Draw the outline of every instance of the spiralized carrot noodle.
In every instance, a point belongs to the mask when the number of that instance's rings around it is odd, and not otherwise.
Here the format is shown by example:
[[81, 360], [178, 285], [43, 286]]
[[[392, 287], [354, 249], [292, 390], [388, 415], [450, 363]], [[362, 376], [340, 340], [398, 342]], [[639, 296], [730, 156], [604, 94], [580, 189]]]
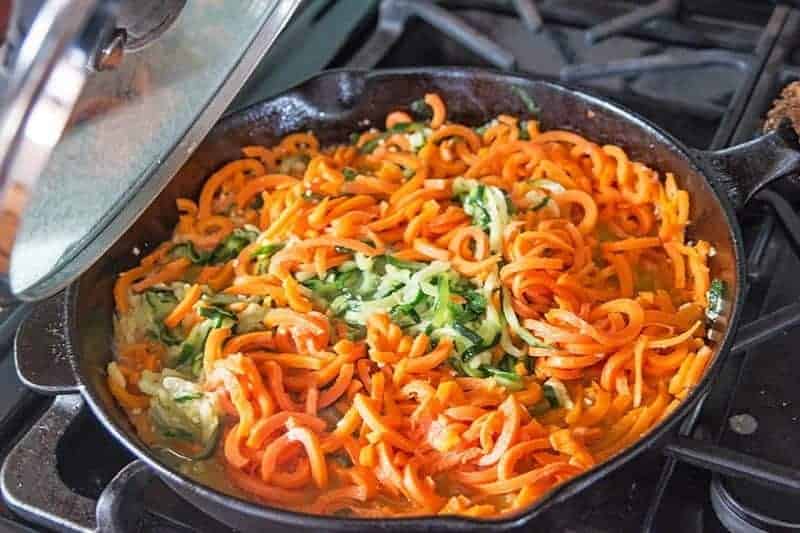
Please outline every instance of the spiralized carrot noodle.
[[256, 502], [303, 512], [371, 517], [434, 514], [492, 517], [537, 503], [555, 487], [619, 453], [649, 431], [697, 386], [714, 355], [705, 333], [714, 317], [724, 310], [725, 284], [714, 278], [709, 262], [715, 251], [709, 242], [683, 240], [691, 223], [690, 198], [672, 174], [664, 175], [629, 157], [622, 146], [601, 146], [571, 131], [541, 131], [535, 118], [502, 115], [480, 126], [449, 122], [446, 101], [432, 92], [386, 116], [386, 130], [357, 131], [351, 145], [321, 146], [311, 131], [292, 134], [274, 146], [245, 146], [242, 156], [211, 175], [196, 200], [179, 198], [180, 220], [172, 237], [116, 282], [115, 360], [108, 365], [107, 386], [145, 440], [158, 449], [173, 447], [200, 462]]

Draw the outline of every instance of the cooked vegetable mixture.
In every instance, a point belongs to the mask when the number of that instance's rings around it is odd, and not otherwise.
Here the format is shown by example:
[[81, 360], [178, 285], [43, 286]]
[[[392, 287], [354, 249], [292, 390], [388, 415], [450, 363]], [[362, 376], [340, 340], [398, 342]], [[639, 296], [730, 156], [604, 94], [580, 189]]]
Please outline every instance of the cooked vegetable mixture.
[[222, 465], [228, 482], [265, 504], [313, 513], [372, 517], [447, 513], [490, 518], [534, 504], [554, 487], [590, 469], [637, 441], [676, 407], [701, 378], [713, 354], [704, 337], [708, 323], [726, 312], [726, 284], [709, 276], [710, 243], [684, 241], [690, 213], [689, 196], [674, 179], [630, 159], [619, 146], [600, 146], [569, 131], [541, 131], [534, 115], [525, 120], [504, 115], [476, 128], [447, 121], [446, 104], [434, 93], [386, 117], [386, 129], [353, 133], [350, 143], [322, 148], [312, 133], [292, 133], [274, 147], [246, 146], [242, 159], [228, 163], [209, 178], [197, 200], [178, 199], [180, 218], [171, 240], [157, 247], [116, 281], [115, 358], [107, 368], [109, 388], [146, 443], [189, 462]]

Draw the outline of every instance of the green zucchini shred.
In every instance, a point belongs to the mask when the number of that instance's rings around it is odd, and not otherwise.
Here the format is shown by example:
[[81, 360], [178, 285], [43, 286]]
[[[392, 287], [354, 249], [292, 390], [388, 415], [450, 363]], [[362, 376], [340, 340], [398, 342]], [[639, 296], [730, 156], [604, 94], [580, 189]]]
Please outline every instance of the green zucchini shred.
[[399, 123], [387, 129], [387, 133], [404, 133], [422, 131], [424, 128], [424, 124], [420, 122], [407, 122], [405, 123]]
[[261, 257], [265, 256], [270, 259], [274, 254], [281, 250], [285, 247], [285, 243], [269, 243], [271, 244], [266, 244], [259, 247], [254, 251], [252, 255], [257, 257]]
[[479, 136], [483, 136], [488, 129], [490, 123], [487, 123], [480, 126], [472, 128]]
[[485, 366], [486, 371], [501, 385], [512, 391], [517, 391], [523, 388], [522, 378], [514, 372], [505, 371], [495, 367], [489, 366]]
[[200, 265], [204, 265], [208, 263], [211, 256], [211, 252], [198, 252], [195, 248], [193, 243], [189, 241], [175, 245], [168, 254], [170, 258], [175, 259], [183, 257], [188, 258], [193, 264]]
[[538, 211], [543, 208], [547, 206], [550, 200], [550, 196], [544, 196], [542, 200], [537, 204], [536, 205], [529, 208], [533, 211]]
[[561, 407], [558, 397], [553, 387], [548, 384], [543, 384], [542, 388], [544, 399], [548, 403], [550, 408], [556, 408]]
[[358, 173], [357, 171], [351, 168], [347, 167], [343, 168], [342, 173], [346, 181], [352, 181], [357, 177]]
[[470, 216], [474, 225], [488, 231], [491, 220], [489, 213], [485, 204], [487, 200], [485, 195], [486, 189], [485, 185], [481, 184], [469, 191], [462, 199], [462, 206], [466, 214]]
[[154, 329], [149, 329], [147, 333], [149, 337], [167, 346], [172, 346], [179, 345], [183, 339], [178, 335], [173, 332], [161, 321], [154, 322]]
[[313, 292], [315, 296], [319, 296], [326, 299], [338, 295], [339, 290], [335, 283], [313, 277], [300, 283], [304, 286], [308, 288]]
[[198, 252], [193, 243], [189, 241], [175, 245], [169, 252], [170, 258], [176, 258], [185, 257], [191, 260], [193, 264], [200, 265], [214, 264], [225, 262], [237, 256], [243, 248], [255, 240], [258, 236], [258, 232], [237, 228], [221, 243], [212, 252]]
[[161, 320], [169, 314], [174, 308], [178, 302], [177, 298], [171, 290], [161, 290], [151, 289], [145, 292], [145, 299], [152, 312], [154, 319]]
[[473, 367], [464, 363], [460, 357], [456, 355], [449, 357], [448, 362], [450, 366], [458, 375], [477, 378], [485, 378], [489, 376], [489, 373], [481, 366], [477, 367]]
[[[167, 441], [156, 442], [155, 447], [168, 451], [184, 459], [191, 460], [205, 459], [212, 454], [219, 440], [220, 434], [219, 418], [214, 407], [214, 400], [204, 394], [197, 384], [187, 379], [187, 375], [166, 369], [159, 373], [155, 373], [145, 370], [140, 378], [139, 388], [151, 398], [148, 414], [159, 435]], [[195, 445], [187, 448], [185, 444]]]
[[241, 252], [241, 250], [254, 241], [258, 236], [258, 232], [241, 229], [235, 229], [223, 242], [218, 245], [212, 253], [209, 261], [213, 264], [226, 262], [235, 257]]
[[177, 368], [181, 367], [189, 369], [194, 376], [199, 375], [202, 368], [202, 356], [207, 338], [212, 329], [224, 327], [232, 327], [236, 322], [236, 315], [226, 310], [213, 306], [199, 308], [199, 313], [207, 319], [194, 326], [180, 346], [178, 351], [178, 355], [173, 366]]
[[487, 351], [493, 348], [499, 343], [501, 336], [502, 335], [498, 332], [494, 338], [494, 339], [489, 342], [484, 342], [479, 344], [475, 344], [469, 347], [463, 351], [461, 357], [464, 362], [467, 362], [480, 353]]
[[413, 270], [419, 270], [427, 266], [425, 263], [409, 261], [402, 260], [388, 254], [376, 257], [376, 261], [381, 260], [385, 261], [385, 263], [400, 269]]
[[351, 294], [346, 293], [338, 296], [330, 302], [329, 307], [334, 316], [341, 316], [350, 311], [357, 311], [360, 309], [361, 303], [358, 299]]
[[199, 307], [199, 314], [205, 318], [210, 319], [214, 321], [214, 327], [220, 327], [224, 319], [227, 319], [235, 321], [237, 318], [235, 314], [218, 306], [210, 305], [210, 306]]
[[185, 394], [173, 397], [176, 403], [182, 403], [199, 399], [203, 397], [203, 393], [193, 393], [191, 394]]
[[512, 391], [522, 390], [524, 386], [522, 379], [514, 370], [514, 366], [517, 359], [507, 354], [495, 365], [483, 364], [476, 366], [469, 364], [469, 359], [493, 346], [477, 345], [472, 348], [467, 350], [460, 356], [453, 356], [449, 358], [448, 363], [455, 370], [457, 374], [470, 377], [485, 378], [492, 377], [502, 386]]
[[414, 101], [410, 104], [409, 108], [412, 114], [419, 120], [430, 120], [433, 115], [433, 110], [423, 99], [419, 99]]
[[[440, 267], [435, 267], [429, 276], [419, 272], [432, 265], [401, 260], [388, 254], [371, 258], [355, 254], [354, 261], [345, 263], [321, 278], [314, 276], [299, 282], [311, 290], [313, 299], [327, 308], [330, 315], [344, 322], [351, 331], [350, 336], [363, 339], [366, 320], [373, 312], [386, 312], [393, 322], [411, 334], [427, 333], [433, 344], [443, 336], [453, 337], [456, 345], [452, 366], [463, 375], [486, 377], [492, 375], [492, 371], [467, 363], [477, 355], [491, 349], [499, 343], [501, 322], [497, 319], [487, 320], [487, 297], [467, 279], [453, 272], [442, 272]], [[500, 380], [511, 388], [517, 387], [517, 379], [502, 373], [497, 373]], [[419, 287], [408, 286], [412, 279], [418, 279]], [[507, 368], [494, 370], [508, 373]]]
[[528, 112], [537, 116], [540, 112], [540, 110], [536, 104], [533, 99], [525, 90], [520, 87], [512, 87], [512, 91], [516, 93], [525, 106]]
[[727, 285], [723, 280], [716, 278], [712, 280], [712, 281], [707, 292], [707, 304], [706, 315], [709, 320], [715, 320], [720, 316], [723, 311], [725, 303], [725, 299], [727, 294]]
[[445, 275], [440, 275], [437, 282], [438, 289], [433, 311], [432, 324], [437, 328], [453, 322], [454, 316], [452, 311], [453, 307], [450, 296], [449, 277]]
[[530, 140], [531, 138], [527, 128], [527, 120], [523, 120], [519, 122], [519, 133], [518, 138], [521, 140]]
[[254, 251], [252, 255], [256, 258], [255, 266], [254, 269], [257, 274], [265, 274], [268, 270], [272, 256], [285, 247], [285, 243], [269, 243], [261, 246]]
[[475, 345], [483, 343], [483, 338], [477, 333], [458, 322], [453, 324], [453, 327], [456, 331]]
[[512, 201], [510, 196], [508, 192], [501, 189], [505, 200], [507, 212], [511, 215], [515, 214], [518, 210]]
[[366, 327], [360, 325], [356, 325], [350, 324], [345, 323], [347, 331], [346, 336], [348, 340], [355, 341], [363, 340], [366, 336]]
[[359, 148], [359, 152], [363, 154], [371, 154], [380, 144], [387, 136], [387, 134], [383, 133], [365, 143]]
[[186, 430], [179, 428], [164, 428], [160, 431], [164, 437], [183, 440], [192, 441], [194, 440], [194, 435]]
[[217, 306], [222, 306], [241, 301], [240, 297], [230, 294], [218, 293], [211, 295], [204, 295], [202, 299], [206, 303]]
[[416, 310], [414, 304], [408, 303], [410, 304], [400, 304], [392, 308], [389, 313], [390, 319], [401, 328], [408, 327], [413, 325], [419, 323], [421, 319], [419, 314]]
[[146, 333], [148, 337], [167, 346], [174, 346], [180, 344], [182, 340], [181, 337], [174, 332], [163, 323], [163, 319], [174, 309], [178, 302], [177, 298], [171, 290], [150, 289], [144, 293], [144, 300], [150, 312], [148, 320], [151, 324]]

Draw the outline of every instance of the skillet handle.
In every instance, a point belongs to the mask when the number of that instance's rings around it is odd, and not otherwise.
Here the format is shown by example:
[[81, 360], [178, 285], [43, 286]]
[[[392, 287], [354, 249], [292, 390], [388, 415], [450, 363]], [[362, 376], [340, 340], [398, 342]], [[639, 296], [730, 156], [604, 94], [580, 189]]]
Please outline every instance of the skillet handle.
[[14, 354], [17, 371], [20, 379], [25, 385], [39, 393], [48, 395], [69, 393], [78, 391], [80, 387], [72, 367], [72, 349], [65, 331], [67, 304], [67, 296], [63, 292], [35, 304], [27, 319], [18, 329], [14, 344]]
[[783, 120], [776, 129], [762, 136], [742, 144], [716, 151], [692, 150], [696, 160], [701, 168], [722, 193], [726, 194], [736, 210], [740, 209], [761, 189], [774, 181], [794, 173], [800, 172], [800, 145], [797, 134], [788, 120]]
[[[80, 533], [96, 533], [95, 501], [72, 490], [63, 480], [60, 474], [57, 460], [59, 441], [80, 416], [84, 403], [80, 395], [72, 394], [58, 396], [47, 410], [10, 451], [4, 460], [0, 474], [0, 487], [4, 501], [16, 513], [30, 521], [53, 530]], [[80, 453], [80, 450], [70, 450], [71, 453]]]
[[[160, 524], [159, 531], [168, 524], [182, 531], [192, 531], [198, 533], [224, 533], [233, 531], [184, 499], [160, 479], [154, 470], [141, 459], [137, 459], [125, 466], [104, 489], [99, 498], [96, 507], [97, 533], [116, 533], [130, 530], [130, 524], [139, 522], [144, 515], [152, 516], [151, 521]], [[272, 531], [274, 528], [264, 528]]]
[[155, 475], [152, 470], [142, 460], [134, 460], [123, 468], [104, 489], [98, 500], [96, 508], [97, 533], [112, 533], [125, 530], [127, 525], [136, 522], [137, 518], [136, 512], [142, 509], [137, 505], [130, 505], [132, 501], [141, 501], [144, 491]]

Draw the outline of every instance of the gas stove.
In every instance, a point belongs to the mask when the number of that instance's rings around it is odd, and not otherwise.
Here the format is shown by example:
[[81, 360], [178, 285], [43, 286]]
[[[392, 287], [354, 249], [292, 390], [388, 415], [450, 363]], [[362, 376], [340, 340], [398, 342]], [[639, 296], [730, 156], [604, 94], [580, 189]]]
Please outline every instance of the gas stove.
[[[590, 89], [647, 117], [692, 147], [718, 149], [757, 136], [769, 107], [784, 85], [800, 79], [800, 10], [771, 2], [663, 0], [648, 3], [586, 0], [460, 0], [433, 2], [420, 0], [318, 1], [306, 3], [234, 102], [234, 108], [268, 97], [324, 68], [377, 68], [456, 65], [506, 69]], [[533, 527], [558, 531], [745, 532], [800, 529], [800, 458], [796, 452], [800, 443], [800, 367], [794, 362], [794, 349], [800, 341], [800, 330], [789, 327], [800, 321], [800, 225], [798, 188], [790, 183], [763, 192], [740, 213], [748, 256], [748, 284], [742, 341], [736, 345], [716, 383], [667, 449], [644, 455], [615, 472], [598, 487], [576, 496], [559, 515], [544, 515]], [[41, 397], [25, 389], [16, 378], [9, 346], [14, 329], [27, 316], [27, 327], [53, 334], [45, 307], [0, 309], [0, 343], [6, 355], [0, 360], [0, 453], [3, 459], [2, 485], [6, 502], [0, 506], [0, 530], [20, 531], [50, 529], [70, 531], [227, 531], [175, 495], [146, 470], [125, 467], [133, 458], [96, 422], [78, 396]], [[709, 454], [718, 459], [709, 470]]]

